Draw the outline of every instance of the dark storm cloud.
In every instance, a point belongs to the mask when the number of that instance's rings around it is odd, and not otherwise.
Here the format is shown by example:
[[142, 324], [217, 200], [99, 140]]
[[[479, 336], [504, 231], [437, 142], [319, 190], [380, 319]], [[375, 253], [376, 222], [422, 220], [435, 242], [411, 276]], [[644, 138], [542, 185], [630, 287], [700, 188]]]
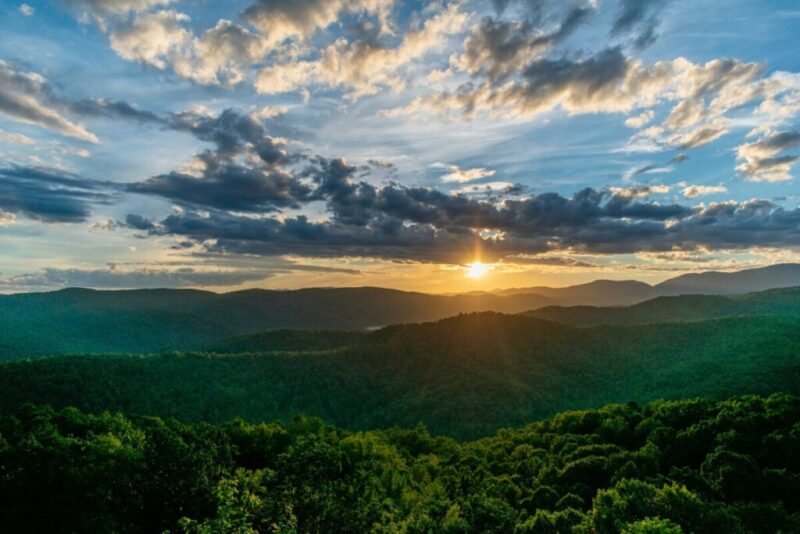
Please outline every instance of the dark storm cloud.
[[216, 117], [190, 112], [175, 113], [169, 119], [167, 128], [188, 132], [197, 138], [214, 144], [215, 148], [196, 155], [192, 172], [177, 170], [128, 185], [127, 190], [134, 193], [156, 195], [178, 202], [224, 210], [255, 211], [273, 211], [282, 208], [298, 207], [301, 203], [311, 200], [312, 185], [304, 181], [305, 174], [292, 167], [307, 160], [304, 154], [287, 152], [280, 141], [270, 136], [262, 123], [252, 117], [228, 108]]
[[54, 169], [13, 166], [0, 169], [0, 211], [6, 211], [22, 215], [45, 222], [80, 222], [87, 219], [94, 204], [111, 202], [113, 196], [109, 191], [113, 188], [112, 184], [85, 179], [73, 174]]
[[494, 108], [511, 107], [522, 113], [531, 114], [550, 110], [559, 105], [569, 111], [593, 112], [627, 106], [626, 101], [618, 90], [619, 84], [628, 74], [631, 64], [618, 47], [604, 50], [596, 55], [582, 60], [562, 59], [542, 59], [528, 63], [513, 82], [496, 87], [491, 82], [474, 89], [468, 87], [465, 93], [456, 97], [463, 103], [468, 113], [477, 99], [485, 99], [484, 104]]
[[204, 165], [201, 175], [197, 176], [174, 171], [170, 173], [156, 176], [141, 182], [129, 185], [127, 190], [136, 193], [158, 195], [176, 201], [222, 209], [248, 211], [267, 211], [290, 207], [299, 207], [300, 203], [308, 198], [311, 191], [310, 187], [302, 183], [291, 174], [278, 170], [272, 170], [259, 167], [248, 167], [230, 161], [218, 159], [214, 153], [207, 153], [198, 157]]
[[148, 219], [140, 215], [134, 214], [127, 214], [125, 221], [125, 225], [131, 228], [138, 230], [144, 230], [146, 231], [155, 229], [156, 227], [154, 223]]
[[569, 197], [548, 193], [496, 203], [489, 203], [423, 188], [411, 188], [393, 184], [378, 188], [362, 182], [354, 183], [340, 180], [347, 172], [327, 174], [328, 182], [321, 181], [316, 194], [327, 202], [330, 216], [329, 220], [313, 221], [304, 216], [284, 218], [264, 217], [244, 217], [221, 211], [198, 213], [190, 211], [174, 214], [157, 223], [137, 220], [135, 226], [154, 234], [175, 235], [203, 244], [211, 251], [269, 255], [292, 254], [323, 257], [364, 256], [403, 260], [456, 262], [465, 260], [479, 246], [486, 259], [566, 249], [602, 253], [656, 252], [703, 247], [713, 249], [758, 246], [790, 246], [800, 244], [800, 210], [786, 210], [768, 201], [715, 204], [705, 207], [688, 207], [677, 204], [663, 205], [605, 191], [585, 189]]
[[[189, 111], [175, 113], [171, 115], [169, 123], [171, 129], [189, 132], [198, 139], [214, 143], [220, 155], [234, 155], [243, 151], [246, 143], [257, 145], [270, 140], [263, 125], [249, 115], [242, 114], [232, 109], [226, 109], [217, 116], [204, 115]], [[274, 160], [278, 155], [272, 154], [267, 159]]]

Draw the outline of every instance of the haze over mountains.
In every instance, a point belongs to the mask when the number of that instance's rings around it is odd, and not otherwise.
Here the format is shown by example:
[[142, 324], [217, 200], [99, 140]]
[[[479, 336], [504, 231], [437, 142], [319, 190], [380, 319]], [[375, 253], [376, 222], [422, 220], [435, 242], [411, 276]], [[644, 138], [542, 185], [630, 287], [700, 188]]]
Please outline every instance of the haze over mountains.
[[[436, 296], [372, 288], [314, 289], [295, 291], [245, 291], [220, 295], [208, 292], [163, 290], [108, 292], [72, 289], [52, 293], [13, 295], [0, 298], [2, 361], [0, 368], [0, 410], [16, 410], [26, 402], [78, 407], [93, 412], [109, 409], [135, 414], [169, 416], [189, 421], [222, 421], [235, 417], [261, 421], [287, 420], [297, 413], [321, 416], [348, 429], [366, 429], [425, 422], [433, 431], [471, 438], [568, 409], [595, 407], [606, 403], [703, 396], [717, 399], [747, 393], [800, 392], [800, 286], [736, 295], [661, 296], [628, 306], [555, 306], [557, 291], [546, 297], [536, 294]], [[780, 267], [736, 274], [752, 286], [792, 283], [797, 266]], [[628, 284], [600, 282], [583, 286], [590, 303], [612, 287], [623, 288]], [[691, 287], [716, 286], [720, 276], [690, 277]], [[363, 328], [382, 322], [418, 321], [373, 330]], [[574, 302], [581, 291], [566, 287], [562, 302]], [[501, 306], [505, 314], [480, 309]]]
[[[539, 287], [480, 294], [444, 296], [369, 287], [351, 288], [314, 288], [290, 291], [248, 290], [222, 294], [193, 290], [165, 290], [96, 291], [85, 289], [66, 289], [61, 291], [0, 296], [0, 360], [74, 353], [143, 353], [197, 346], [240, 335], [274, 329], [357, 330], [394, 324], [433, 321], [458, 314], [483, 311], [518, 313], [545, 308], [533, 315], [575, 324], [596, 323], [598, 319], [578, 318], [575, 311], [564, 312], [556, 306], [624, 306], [675, 293], [716, 294], [746, 293], [771, 288], [800, 286], [800, 264], [786, 264], [734, 273], [707, 273], [681, 276], [655, 286], [633, 281], [600, 281], [564, 288]], [[609, 322], [627, 322], [623, 316], [668, 320], [679, 317], [668, 310], [670, 300], [629, 312], [619, 312], [619, 318]], [[734, 304], [723, 299], [703, 304], [716, 307], [717, 315], [709, 315], [685, 300], [681, 313], [704, 318], [745, 314], [733, 310]], [[654, 307], [663, 311], [651, 311], [652, 316], [640, 315], [640, 310]], [[593, 312], [602, 317], [612, 317], [605, 311]]]
[[800, 286], [800, 264], [780, 264], [761, 268], [743, 270], [734, 272], [718, 272], [714, 271], [686, 274], [671, 278], [655, 285], [651, 285], [637, 281], [619, 281], [603, 280], [562, 288], [552, 288], [542, 286], [501, 290], [493, 293], [500, 295], [537, 294], [556, 300], [562, 306], [584, 305], [601, 306], [623, 306], [662, 296], [671, 296], [688, 294], [729, 295], [741, 294], [777, 288]]

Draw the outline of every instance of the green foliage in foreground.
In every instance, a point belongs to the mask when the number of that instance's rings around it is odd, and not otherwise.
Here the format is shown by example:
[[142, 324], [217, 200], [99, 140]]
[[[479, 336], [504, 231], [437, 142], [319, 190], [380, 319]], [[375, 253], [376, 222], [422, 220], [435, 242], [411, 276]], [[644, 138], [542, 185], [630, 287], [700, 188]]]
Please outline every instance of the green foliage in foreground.
[[117, 414], [87, 415], [76, 410], [26, 406], [16, 414], [0, 417], [0, 532], [164, 532], [219, 533], [238, 532], [327, 532], [625, 533], [768, 533], [800, 531], [800, 398], [777, 393], [767, 398], [751, 396], [720, 402], [704, 400], [657, 401], [647, 405], [610, 405], [595, 411], [567, 412], [517, 430], [501, 430], [496, 436], [465, 443], [431, 435], [423, 427], [352, 433], [328, 426], [317, 419], [297, 418], [290, 424], [248, 424], [239, 420], [216, 426]]
[[517, 426], [565, 410], [597, 407], [616, 402], [703, 397], [721, 399], [748, 393], [767, 394], [777, 390], [800, 395], [800, 320], [788, 318], [752, 317], [641, 326], [570, 327], [527, 317], [487, 313], [461, 316], [433, 323], [389, 327], [369, 334], [342, 334], [318, 332], [274, 332], [231, 340], [230, 346], [216, 346], [219, 352], [276, 347], [316, 347], [350, 345], [328, 350], [254, 352], [242, 354], [167, 354], [151, 356], [100, 356], [64, 357], [0, 365], [0, 412], [16, 410], [25, 403], [73, 406], [95, 414], [107, 410], [196, 421], [220, 422], [239, 417], [251, 422], [289, 420], [298, 413], [321, 417], [340, 427], [357, 430], [426, 424], [433, 432], [463, 438], [485, 436], [502, 427]]

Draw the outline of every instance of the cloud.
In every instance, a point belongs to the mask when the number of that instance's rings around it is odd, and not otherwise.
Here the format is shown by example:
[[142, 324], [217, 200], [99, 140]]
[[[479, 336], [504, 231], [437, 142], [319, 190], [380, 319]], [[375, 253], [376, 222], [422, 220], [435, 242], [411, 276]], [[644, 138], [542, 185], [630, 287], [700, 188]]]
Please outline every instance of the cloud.
[[123, 59], [140, 62], [162, 70], [170, 67], [178, 76], [205, 85], [234, 85], [242, 81], [250, 67], [264, 56], [268, 50], [267, 44], [262, 37], [239, 25], [224, 19], [219, 20], [215, 26], [196, 36], [187, 26], [190, 22], [190, 16], [174, 10], [163, 9], [155, 12], [144, 12], [133, 17], [116, 21], [109, 31], [110, 46]]
[[639, 114], [625, 119], [625, 125], [632, 128], [640, 128], [652, 120], [655, 114], [652, 110], [647, 110]]
[[21, 144], [28, 145], [32, 145], [36, 142], [31, 138], [22, 134], [6, 132], [0, 129], [0, 142]]
[[[256, 117], [229, 109], [216, 116], [189, 111], [172, 114], [167, 121], [167, 128], [189, 132], [197, 138], [214, 144], [215, 148], [195, 155], [191, 161], [180, 169], [127, 185], [128, 192], [161, 196], [174, 201], [226, 210], [255, 211], [271, 211], [288, 207], [298, 207], [301, 202], [309, 201], [313, 190], [311, 179], [296, 167], [307, 159], [303, 154], [286, 152], [282, 139], [271, 137], [263, 125]], [[309, 169], [306, 173], [313, 173], [316, 169]]]
[[568, 8], [565, 13], [561, 14], [555, 28], [546, 32], [541, 26], [541, 12], [533, 22], [529, 19], [521, 20], [500, 20], [490, 17], [483, 18], [479, 24], [471, 30], [463, 45], [463, 52], [451, 61], [454, 67], [475, 76], [485, 77], [494, 82], [502, 81], [535, 58], [540, 57], [558, 43], [565, 39], [588, 20], [589, 16], [594, 10], [590, 3]]
[[266, 67], [257, 74], [255, 85], [258, 92], [272, 94], [293, 91], [311, 84], [318, 84], [334, 87], [345, 87], [353, 98], [377, 93], [382, 87], [388, 87], [398, 91], [405, 86], [405, 81], [397, 74], [399, 69], [420, 58], [433, 49], [441, 46], [446, 36], [460, 31], [467, 19], [467, 15], [460, 11], [460, 4], [454, 2], [440, 12], [427, 19], [419, 30], [407, 32], [397, 47], [385, 46], [374, 32], [369, 32], [352, 41], [340, 38], [322, 50], [318, 60], [295, 60]]
[[141, 230], [146, 231], [153, 230], [157, 227], [153, 222], [146, 218], [140, 215], [134, 214], [127, 214], [125, 221], [125, 225], [136, 230]]
[[[402, 107], [381, 110], [381, 114], [389, 117], [435, 112], [448, 119], [459, 117], [466, 120], [482, 117], [519, 120], [559, 111], [572, 115], [606, 113], [624, 113], [629, 115], [624, 124], [632, 128], [642, 128], [631, 137], [625, 150], [654, 152], [676, 148], [686, 150], [710, 144], [744, 124], [758, 124], [749, 135], [774, 134], [771, 128], [788, 122], [800, 112], [800, 76], [779, 71], [765, 77], [763, 64], [723, 58], [697, 64], [683, 57], [648, 64], [627, 54], [622, 46], [603, 49], [591, 55], [558, 54], [559, 47], [544, 46], [533, 54], [527, 47], [527, 35], [543, 37], [550, 34], [545, 30], [531, 31], [526, 20], [485, 20], [467, 36], [463, 53], [450, 61], [455, 84], [443, 90], [418, 96]], [[763, 159], [761, 166], [747, 160], [738, 169], [751, 180], [788, 180], [795, 156], [784, 155]], [[623, 2], [617, 27], [620, 32], [642, 18], [641, 14], [662, 2]], [[649, 124], [656, 118], [656, 110], [666, 104], [673, 105], [661, 123]], [[743, 118], [744, 112], [749, 112], [751, 117]]]
[[16, 218], [15, 214], [10, 212], [4, 211], [0, 211], [0, 226], [4, 226], [13, 224], [16, 222]]
[[24, 16], [29, 17], [34, 15], [35, 11], [35, 9], [31, 6], [25, 3], [21, 4], [20, 4], [18, 9], [20, 13]]
[[446, 183], [454, 182], [461, 183], [468, 182], [484, 178], [493, 176], [496, 171], [480, 167], [465, 169], [463, 169], [456, 165], [439, 164], [439, 166], [448, 170], [449, 172], [441, 177], [441, 180]]
[[155, 7], [171, 4], [172, 0], [63, 0], [66, 8], [75, 14], [81, 21], [85, 23], [91, 20], [98, 24], [103, 30], [106, 27], [107, 19], [126, 15], [130, 13], [138, 13], [147, 11]]
[[707, 195], [718, 194], [727, 192], [727, 188], [721, 185], [717, 186], [690, 185], [683, 188], [682, 191], [684, 197], [689, 199]]
[[480, 195], [491, 196], [515, 194], [523, 186], [505, 181], [496, 181], [487, 183], [475, 184], [469, 184], [457, 189], [451, 190], [449, 194], [458, 195]]
[[[66, 5], [83, 21], [93, 20], [108, 35], [111, 47], [123, 59], [139, 62], [163, 70], [170, 68], [180, 77], [205, 85], [235, 85], [244, 80], [250, 68], [271, 53], [276, 58], [287, 40], [306, 41], [318, 30], [333, 24], [342, 13], [364, 14], [376, 16], [384, 33], [391, 30], [389, 18], [392, 0], [261, 0], [250, 6], [240, 16], [244, 21], [259, 30], [255, 32], [244, 26], [225, 19], [218, 20], [214, 26], [196, 35], [190, 26], [191, 20], [187, 14], [173, 9], [159, 9], [173, 2], [168, 0], [69, 0]], [[358, 58], [352, 57], [347, 60], [352, 62]]]
[[[454, 92], [446, 91], [416, 98], [404, 111], [411, 112], [432, 109], [446, 115], [458, 111], [467, 119], [479, 112], [488, 112], [504, 116], [529, 117], [558, 109], [574, 114], [601, 113], [624, 113], [653, 106], [664, 101], [678, 101], [672, 115], [662, 126], [650, 129], [649, 136], [656, 138], [668, 133], [678, 136], [668, 143], [694, 145], [711, 139], [708, 133], [697, 134], [697, 126], [705, 127], [700, 118], [709, 122], [718, 119], [728, 111], [743, 104], [742, 90], [751, 100], [759, 95], [749, 87], [763, 71], [762, 65], [734, 60], [713, 60], [703, 64], [695, 64], [684, 58], [658, 62], [649, 67], [639, 60], [627, 57], [620, 47], [604, 49], [592, 56], [579, 59], [557, 58], [540, 58], [528, 61], [505, 80], [497, 81], [479, 72], [473, 76], [474, 81], [464, 84]], [[690, 106], [684, 102], [693, 102], [702, 109], [690, 115], [674, 111]]]
[[29, 218], [51, 223], [64, 222], [80, 222], [89, 218], [91, 206], [100, 203], [109, 203], [112, 197], [108, 191], [108, 184], [81, 178], [73, 174], [53, 169], [12, 166], [0, 169], [0, 210], [5, 212], [24, 215]]
[[650, 186], [646, 185], [637, 185], [623, 188], [617, 187], [611, 187], [610, 190], [615, 196], [631, 199], [640, 199], [647, 198], [652, 195], [659, 194], [666, 194], [670, 192], [671, 187], [666, 185], [654, 185]]
[[117, 54], [124, 59], [146, 63], [160, 69], [165, 69], [169, 61], [182, 59], [183, 49], [189, 45], [193, 38], [192, 34], [183, 27], [183, 23], [190, 21], [188, 15], [172, 10], [163, 10], [142, 15], [120, 24], [114, 28], [110, 35], [110, 45]]
[[97, 136], [86, 130], [83, 125], [76, 123], [66, 117], [64, 107], [60, 99], [54, 93], [43, 77], [36, 73], [19, 71], [0, 59], [0, 112], [14, 120], [54, 130], [62, 135], [94, 143], [98, 141]]
[[503, 260], [502, 264], [521, 265], [530, 265], [577, 268], [589, 268], [598, 267], [598, 264], [592, 263], [562, 255], [531, 255], [520, 254], [507, 256]]
[[522, 198], [488, 202], [461, 196], [451, 196], [431, 189], [406, 187], [395, 184], [378, 187], [342, 179], [348, 172], [340, 171], [337, 179], [331, 171], [321, 197], [325, 199], [330, 215], [328, 220], [311, 221], [306, 216], [284, 217], [248, 217], [220, 211], [175, 213], [158, 222], [147, 222], [150, 234], [181, 236], [216, 252], [256, 254], [270, 256], [290, 253], [300, 256], [330, 257], [361, 256], [420, 261], [464, 262], [479, 246], [487, 260], [518, 254], [530, 254], [566, 250], [607, 254], [679, 250], [747, 248], [753, 246], [791, 246], [800, 236], [800, 209], [787, 210], [768, 201], [728, 202], [695, 207], [644, 201], [645, 194], [585, 189], [569, 197], [548, 193]]
[[271, 271], [208, 270], [198, 270], [188, 267], [173, 270], [155, 269], [120, 270], [113, 264], [107, 269], [79, 269], [45, 268], [39, 272], [14, 276], [0, 280], [0, 288], [16, 290], [70, 287], [82, 287], [102, 289], [171, 288], [203, 287], [214, 286], [237, 286], [247, 282], [260, 281], [275, 275]]
[[785, 131], [773, 134], [755, 142], [738, 146], [737, 157], [745, 161], [736, 167], [748, 180], [774, 182], [787, 181], [792, 179], [791, 168], [799, 160], [798, 156], [790, 155], [778, 156], [783, 152], [790, 149], [800, 147], [800, 131]]
[[658, 16], [660, 11], [666, 3], [666, 0], [620, 0], [618, 11], [610, 31], [610, 36], [615, 36], [633, 31], [637, 32], [632, 44], [637, 48], [642, 49], [653, 43], [657, 37], [656, 32], [659, 21]]
[[245, 166], [217, 158], [215, 153], [208, 152], [197, 157], [204, 164], [198, 176], [174, 171], [170, 173], [153, 177], [142, 182], [132, 184], [126, 189], [134, 193], [159, 195], [172, 200], [224, 209], [247, 211], [268, 211], [283, 207], [298, 207], [300, 201], [308, 197], [311, 191], [309, 187], [299, 182], [292, 174], [280, 170], [253, 166]]
[[117, 119], [121, 119], [130, 120], [136, 122], [157, 124], [158, 125], [166, 125], [165, 119], [150, 111], [139, 109], [127, 102], [107, 99], [85, 99], [66, 104], [70, 111], [80, 116], [85, 117]]
[[308, 40], [317, 30], [326, 28], [338, 20], [342, 12], [376, 14], [386, 30], [390, 28], [389, 15], [394, 3], [392, 0], [259, 0], [244, 11], [241, 16], [246, 21], [259, 29], [270, 46], [274, 47], [288, 39]]

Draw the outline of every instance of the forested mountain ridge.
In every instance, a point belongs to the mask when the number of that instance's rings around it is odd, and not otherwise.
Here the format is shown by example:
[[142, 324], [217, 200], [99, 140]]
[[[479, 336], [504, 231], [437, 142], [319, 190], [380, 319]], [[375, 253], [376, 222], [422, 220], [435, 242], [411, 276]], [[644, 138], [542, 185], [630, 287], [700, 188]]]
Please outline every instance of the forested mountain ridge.
[[[633, 326], [573, 327], [519, 315], [505, 315], [486, 312], [460, 316], [432, 323], [394, 326], [348, 338], [349, 333], [305, 332], [304, 350], [286, 350], [300, 346], [291, 333], [269, 333], [265, 350], [244, 354], [219, 353], [172, 353], [150, 356], [106, 356], [62, 357], [0, 365], [0, 410], [13, 410], [27, 402], [77, 407], [93, 412], [109, 409], [135, 414], [175, 417], [185, 421], [222, 421], [238, 416], [252, 421], [287, 420], [298, 413], [319, 416], [348, 429], [384, 428], [392, 425], [413, 426], [422, 421], [436, 432], [463, 437], [483, 436], [503, 426], [517, 425], [567, 409], [597, 407], [610, 402], [645, 401], [661, 398], [679, 399], [701, 395], [719, 399], [742, 393], [800, 392], [800, 319], [775, 317], [741, 317], [696, 322]], [[258, 338], [245, 341], [258, 350]], [[279, 345], [284, 351], [267, 350]]]
[[800, 264], [792, 264], [788, 263], [774, 265], [761, 268], [743, 270], [735, 272], [718, 272], [712, 271], [684, 274], [657, 284], [655, 288], [663, 295], [700, 294], [714, 294], [731, 295], [756, 292], [796, 286], [800, 286]]
[[239, 335], [271, 329], [360, 329], [398, 323], [432, 321], [465, 312], [489, 310], [514, 313], [552, 303], [550, 299], [536, 295], [498, 296], [442, 296], [367, 287], [355, 288], [321, 288], [290, 291], [249, 290], [221, 294], [192, 290], [154, 290], [102, 291], [70, 289], [49, 293], [35, 293], [0, 296], [0, 361], [4, 360], [74, 353], [144, 353], [175, 349], [185, 349]]
[[572, 325], [629, 324], [643, 324], [676, 321], [693, 321], [726, 317], [763, 316], [769, 315], [789, 317], [800, 317], [800, 287], [776, 289], [736, 296], [706, 295], [686, 295], [670, 297], [660, 297], [626, 307], [560, 306], [549, 306], [525, 312], [526, 315]]
[[[157, 289], [152, 290], [104, 291], [69, 289], [47, 293], [0, 295], [0, 361], [75, 353], [145, 353], [168, 350], [184, 350], [233, 337], [274, 329], [357, 330], [396, 324], [433, 321], [458, 314], [480, 311], [518, 313], [553, 305], [596, 304], [631, 305], [660, 295], [674, 293], [674, 287], [688, 287], [686, 280], [692, 280], [690, 292], [717, 292], [705, 290], [702, 281], [708, 279], [709, 287], [744, 293], [751, 287], [784, 287], [793, 283], [800, 285], [800, 265], [789, 264], [733, 273], [707, 273], [688, 278], [679, 277], [680, 284], [652, 286], [638, 282], [599, 281], [563, 288], [539, 288], [503, 291], [497, 294], [434, 295], [371, 287], [339, 288], [313, 288], [289, 291], [249, 290], [220, 294], [205, 291]], [[718, 314], [701, 307], [699, 298], [670, 312], [647, 312], [648, 322], [699, 319], [736, 315], [772, 313], [757, 307], [745, 312], [728, 312], [720, 299]], [[577, 312], [551, 309], [535, 315], [575, 324], [593, 324], [592, 315], [605, 315], [606, 311], [583, 310], [583, 318], [571, 319]], [[646, 306], [630, 313], [636, 319]], [[603, 322], [630, 322], [623, 318]]]
[[111, 414], [87, 415], [70, 408], [62, 411], [30, 406], [0, 416], [0, 530], [7, 532], [149, 532], [224, 533], [228, 532], [447, 533], [704, 534], [787, 533], [800, 531], [800, 402], [797, 397], [776, 394], [766, 398], [749, 396], [718, 402], [698, 399], [610, 405], [598, 410], [568, 412], [516, 429], [505, 429], [491, 437], [464, 443], [432, 435], [424, 428], [349, 433], [314, 419], [296, 418], [287, 424], [249, 424], [238, 420], [219, 425], [185, 425], [176, 421]]
[[561, 288], [554, 288], [543, 286], [507, 289], [495, 293], [502, 295], [509, 295], [531, 293], [539, 294], [556, 300], [558, 305], [567, 306], [585, 305], [592, 306], [625, 306], [662, 296], [693, 295], [736, 295], [790, 287], [800, 286], [800, 264], [788, 263], [731, 272], [723, 272], [711, 271], [681, 275], [654, 285], [628, 280], [623, 281], [599, 280], [584, 284]]

